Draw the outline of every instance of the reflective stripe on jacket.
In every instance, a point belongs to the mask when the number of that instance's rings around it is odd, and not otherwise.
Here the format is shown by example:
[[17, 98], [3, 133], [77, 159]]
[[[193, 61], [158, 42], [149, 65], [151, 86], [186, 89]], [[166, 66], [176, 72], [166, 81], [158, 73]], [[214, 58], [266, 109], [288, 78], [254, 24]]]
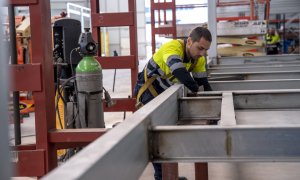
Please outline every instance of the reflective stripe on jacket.
[[[186, 68], [187, 71], [191, 67], [195, 60], [187, 59], [185, 51], [185, 44], [187, 43], [182, 40], [172, 40], [164, 44], [160, 47], [150, 60], [147, 66], [147, 76], [149, 77], [156, 76], [156, 79], [162, 89], [166, 89], [178, 81], [176, 78], [172, 77], [171, 73], [175, 70], [179, 68]], [[201, 57], [197, 60], [196, 64], [191, 72], [194, 78], [201, 78], [207, 76], [206, 69], [206, 62], [205, 57]]]

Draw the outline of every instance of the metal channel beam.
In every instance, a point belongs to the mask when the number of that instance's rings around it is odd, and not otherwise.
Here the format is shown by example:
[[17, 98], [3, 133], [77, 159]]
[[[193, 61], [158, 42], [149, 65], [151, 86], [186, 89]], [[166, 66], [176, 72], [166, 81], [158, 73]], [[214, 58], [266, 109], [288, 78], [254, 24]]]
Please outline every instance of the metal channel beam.
[[209, 68], [242, 68], [258, 66], [277, 67], [275, 66], [285, 66], [289, 65], [291, 66], [296, 65], [300, 65], [300, 61], [295, 62], [291, 61], [293, 62], [285, 61], [287, 62], [276, 62], [260, 63], [243, 64], [209, 64]]
[[268, 66], [270, 65], [265, 66], [261, 66], [243, 67], [218, 67], [210, 68], [208, 69], [208, 73], [231, 73], [242, 72], [246, 73], [255, 72], [267, 72], [284, 71], [300, 71], [300, 64], [296, 64], [298, 65], [286, 65]]
[[160, 126], [154, 127], [152, 130], [154, 142], [159, 142], [159, 144], [153, 148], [154, 156], [154, 162], [161, 162], [169, 161], [179, 162], [177, 161], [200, 162], [244, 161], [248, 162], [252, 161], [261, 162], [275, 162], [283, 161], [287, 162], [300, 161], [300, 144], [299, 146], [300, 129], [300, 125], [280, 126], [272, 126], [268, 125], [264, 126], [248, 126], [228, 127], [214, 126]]
[[300, 89], [300, 80], [298, 79], [291, 80], [287, 79], [288, 80], [246, 80], [226, 81], [211, 81], [210, 84], [213, 90], [216, 91], [228, 91], [247, 90], [264, 90], [283, 89]]
[[300, 71], [281, 71], [265, 72], [261, 72], [255, 71], [257, 72], [232, 72], [214, 73], [210, 73], [209, 81], [220, 81], [223, 79], [228, 80], [226, 79], [235, 80], [262, 80], [281, 79], [300, 79]]
[[48, 180], [52, 179], [54, 180], [63, 178], [66, 179], [95, 179], [101, 177], [101, 179], [120, 179], [127, 180], [138, 179], [144, 170], [149, 161], [149, 141], [148, 128], [152, 125], [169, 125], [174, 124], [178, 119], [178, 98], [183, 94], [181, 85], [177, 85], [170, 88], [142, 108], [137, 111], [125, 121], [106, 133], [104, 135], [93, 142], [64, 164], [54, 170], [41, 179]]
[[295, 109], [300, 108], [300, 93], [299, 89], [297, 90], [281, 90], [263, 91], [241, 92], [233, 92], [234, 101], [234, 105], [235, 109], [264, 109], [262, 110], [269, 109]]
[[283, 63], [284, 62], [299, 62], [300, 60], [300, 55], [292, 55], [288, 54], [290, 55], [277, 55], [261, 56], [243, 57], [225, 57], [221, 58], [218, 60], [218, 64], [224, 65], [225, 64], [231, 64], [229, 65], [237, 64], [260, 63], [264, 64], [263, 63], [279, 62]]
[[[221, 110], [221, 119], [218, 126], [158, 126], [151, 128], [154, 145], [152, 150], [153, 154], [153, 161], [158, 162], [176, 162], [180, 161], [195, 162], [229, 162], [234, 161], [253, 162], [291, 162], [300, 160], [300, 145], [297, 145], [299, 140], [300, 131], [300, 124], [299, 120], [300, 110], [300, 90], [275, 90], [271, 91], [241, 92], [223, 92], [222, 99]], [[202, 104], [212, 105], [217, 98], [207, 98], [207, 93], [203, 93], [203, 98], [181, 98], [181, 103], [186, 104], [181, 111], [185, 112], [192, 108], [200, 110]], [[190, 111], [197, 116], [193, 109]], [[257, 116], [254, 114], [260, 111]], [[218, 106], [214, 108], [220, 109]]]

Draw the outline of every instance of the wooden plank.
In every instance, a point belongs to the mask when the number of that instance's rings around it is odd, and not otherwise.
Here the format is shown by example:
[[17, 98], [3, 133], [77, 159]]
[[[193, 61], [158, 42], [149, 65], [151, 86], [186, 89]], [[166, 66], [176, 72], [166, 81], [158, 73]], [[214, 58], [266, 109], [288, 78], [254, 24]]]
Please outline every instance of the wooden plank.
[[220, 44], [227, 44], [242, 45], [258, 47], [260, 47], [264, 46], [264, 41], [260, 40], [251, 39], [239, 38], [223, 37], [218, 37], [217, 39], [217, 43]]
[[218, 51], [217, 49], [218, 55], [223, 56], [256, 56], [261, 56], [265, 55], [264, 51], [263, 53], [261, 48], [260, 48], [248, 46], [236, 46], [232, 47], [218, 47]]

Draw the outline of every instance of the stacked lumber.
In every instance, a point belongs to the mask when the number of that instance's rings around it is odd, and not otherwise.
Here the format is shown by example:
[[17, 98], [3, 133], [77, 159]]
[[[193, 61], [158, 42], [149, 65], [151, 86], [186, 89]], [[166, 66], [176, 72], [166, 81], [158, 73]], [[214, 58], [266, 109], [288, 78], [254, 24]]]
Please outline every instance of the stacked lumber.
[[221, 56], [225, 57], [232, 56], [261, 56], [265, 55], [264, 41], [262, 40], [250, 39], [246, 38], [230, 37], [219, 37], [217, 38], [218, 48], [218, 55]]
[[[262, 20], [256, 20], [254, 21], [240, 21], [218, 22], [217, 25], [217, 39], [218, 47], [217, 51], [219, 56], [260, 56], [265, 55], [264, 40], [258, 40], [257, 37], [262, 37], [259, 39], [263, 39], [262, 36], [264, 36], [267, 31], [266, 25], [266, 21]], [[257, 39], [249, 38], [247, 37], [254, 37]]]

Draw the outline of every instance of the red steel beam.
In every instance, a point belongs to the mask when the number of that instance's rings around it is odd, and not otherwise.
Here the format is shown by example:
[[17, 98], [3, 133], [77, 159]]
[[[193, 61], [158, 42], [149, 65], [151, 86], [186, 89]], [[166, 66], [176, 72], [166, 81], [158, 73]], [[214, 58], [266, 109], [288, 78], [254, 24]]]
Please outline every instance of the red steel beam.
[[44, 155], [44, 159], [45, 169], [46, 173], [53, 169], [57, 166], [57, 156], [56, 151], [54, 145], [48, 142], [48, 131], [51, 129], [55, 129], [56, 125], [55, 114], [55, 96], [53, 60], [52, 47], [51, 16], [50, 9], [51, 9], [49, 0], [39, 0], [38, 4], [30, 5], [29, 8], [30, 17], [32, 50], [32, 63], [41, 63], [41, 77], [42, 91], [34, 92], [33, 95], [35, 103], [35, 117], [36, 139], [36, 148], [45, 150]]
[[172, 180], [178, 179], [178, 163], [162, 163], [162, 176], [163, 178], [161, 179]]
[[36, 150], [36, 144], [26, 144], [28, 145], [24, 145], [12, 146], [11, 149], [15, 151], [30, 150]]
[[[101, 40], [100, 41], [100, 36], [101, 30], [100, 32], [100, 27], [94, 26], [93, 21], [94, 23], [93, 18], [93, 14], [97, 14], [100, 13], [100, 9], [99, 4], [100, 2], [97, 0], [91, 0], [90, 2], [91, 12], [91, 16], [92, 32], [93, 38], [96, 42], [100, 44]], [[99, 46], [98, 52], [98, 56], [101, 56], [101, 52], [100, 47], [102, 46]]]
[[107, 112], [115, 112], [132, 111], [132, 112], [136, 111], [136, 106], [135, 108], [136, 100], [135, 98], [114, 98], [112, 99], [116, 104], [114, 106], [110, 107], [106, 107], [104, 103], [103, 107], [104, 105], [104, 111]]
[[154, 28], [154, 33], [157, 34], [172, 34], [173, 30], [173, 27], [160, 27], [158, 28]]
[[17, 6], [26, 6], [36, 4], [38, 3], [38, 0], [8, 0], [7, 3], [7, 4]]
[[208, 180], [208, 164], [206, 163], [195, 163], [195, 180]]
[[14, 65], [10, 65], [8, 66], [11, 80], [10, 89], [12, 91], [40, 91], [42, 90], [41, 79], [41, 65], [42, 64], [38, 63], [36, 64], [32, 64]]
[[136, 67], [137, 66], [137, 62], [135, 60], [136, 57], [132, 55], [130, 56], [122, 56], [104, 57], [95, 57], [101, 65], [102, 68], [105, 69], [132, 69]]
[[155, 10], [161, 10], [168, 9], [172, 9], [174, 6], [173, 2], [163, 2], [165, 3], [161, 2], [159, 3], [153, 3], [151, 7], [152, 8]]
[[91, 142], [95, 140], [102, 135], [108, 130], [104, 128], [90, 128], [88, 129], [73, 129], [53, 130], [49, 131], [49, 142], [55, 144], [56, 149], [62, 149], [80, 147], [85, 146]]
[[[136, 4], [136, 0], [128, 0], [128, 11], [130, 12], [134, 12], [133, 15], [133, 25], [129, 26], [129, 30], [130, 46], [130, 55], [134, 56], [134, 59], [132, 60], [134, 64], [134, 66], [131, 70], [131, 86], [132, 98], [135, 85], [137, 80], [138, 72], [138, 60], [139, 62], [138, 55], [138, 47], [137, 33], [138, 35], [137, 28], [137, 21]], [[125, 106], [126, 108], [126, 105]]]
[[14, 176], [24, 176], [29, 177], [38, 176], [42, 176], [46, 174], [45, 161], [45, 150], [25, 150], [21, 151], [11, 151], [12, 161], [12, 165], [15, 169], [15, 173]]
[[134, 13], [132, 12], [125, 12], [121, 13], [92, 13], [91, 18], [92, 16], [92, 23], [93, 27], [105, 27], [124, 26], [132, 26], [134, 23]]

